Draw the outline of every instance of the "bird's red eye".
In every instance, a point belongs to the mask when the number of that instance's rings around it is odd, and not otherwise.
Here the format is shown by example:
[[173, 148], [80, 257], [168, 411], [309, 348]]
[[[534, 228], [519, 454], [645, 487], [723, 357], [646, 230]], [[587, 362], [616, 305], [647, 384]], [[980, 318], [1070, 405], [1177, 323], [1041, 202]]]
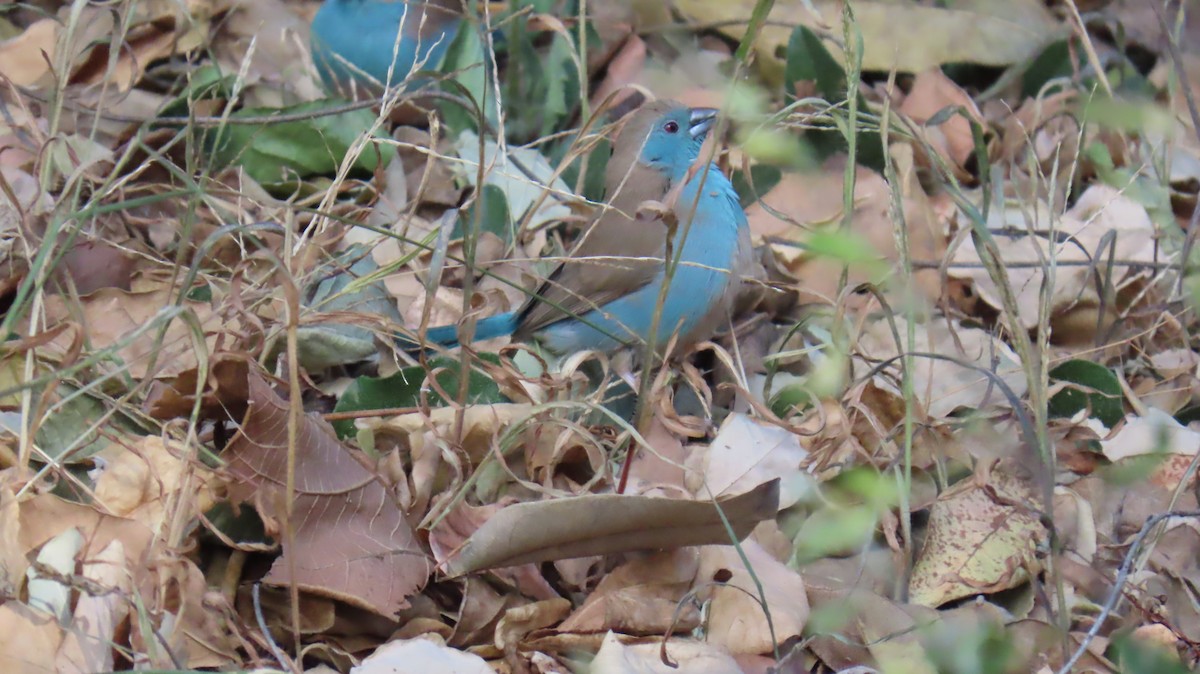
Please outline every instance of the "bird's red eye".
[[673, 134], [678, 132], [679, 128], [678, 123], [674, 121], [667, 121], [663, 128], [666, 132]]

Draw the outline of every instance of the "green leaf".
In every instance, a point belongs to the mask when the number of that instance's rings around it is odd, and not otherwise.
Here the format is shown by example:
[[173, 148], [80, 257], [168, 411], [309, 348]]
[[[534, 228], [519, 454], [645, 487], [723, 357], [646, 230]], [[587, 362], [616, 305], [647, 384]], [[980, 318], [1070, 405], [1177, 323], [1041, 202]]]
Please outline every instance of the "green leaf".
[[1033, 60], [1023, 74], [1021, 88], [1022, 98], [1036, 97], [1047, 82], [1053, 79], [1070, 77], [1075, 73], [1070, 59], [1071, 49], [1071, 44], [1069, 40], [1064, 39], [1052, 42]]
[[492, 232], [507, 244], [516, 239], [505, 193], [500, 187], [492, 184], [485, 184], [480, 196], [462, 218], [457, 220], [451, 235], [452, 239], [463, 238], [464, 228], [468, 226], [474, 227], [477, 218], [482, 218], [479, 222], [480, 232]]
[[782, 418], [792, 414], [794, 410], [798, 412], [809, 408], [813, 405], [814, 401], [811, 391], [808, 387], [807, 382], [799, 381], [783, 387], [773, 394], [768, 403], [770, 408], [775, 415]]
[[844, 70], [822, 43], [819, 37], [808, 27], [800, 25], [792, 33], [786, 49], [785, 88], [793, 89], [787, 93], [795, 94], [794, 87], [798, 81], [816, 81], [817, 90], [826, 101], [836, 102], [846, 98], [846, 75]]
[[[359, 377], [348, 387], [334, 408], [334, 412], [376, 410], [392, 408], [414, 407], [419, 404], [421, 387], [426, 383], [427, 371], [422, 365], [404, 368], [389, 377]], [[495, 381], [482, 372], [471, 370], [468, 377], [469, 381], [468, 397], [464, 404], [471, 405], [507, 402]], [[438, 385], [450, 395], [457, 395], [460, 380], [461, 364], [459, 360], [445, 357], [437, 357], [428, 362], [430, 370], [442, 368], [437, 377]], [[352, 437], [355, 432], [354, 422], [350, 420], [342, 420], [332, 423], [340, 438]], [[430, 386], [427, 398], [432, 407], [442, 407], [446, 401]], [[499, 363], [499, 358], [493, 354], [480, 354], [478, 358], [494, 364]]]
[[1051, 380], [1073, 384], [1081, 388], [1069, 387], [1059, 392], [1049, 402], [1049, 412], [1052, 417], [1070, 417], [1082, 410], [1090, 408], [1090, 416], [1099, 420], [1110, 428], [1124, 417], [1121, 387], [1116, 377], [1108, 368], [1086, 360], [1070, 360], [1052, 369], [1049, 374]]
[[1123, 674], [1139, 674], [1151, 672], [1158, 674], [1187, 674], [1193, 671], [1182, 664], [1173, 647], [1168, 647], [1138, 640], [1129, 634], [1122, 634], [1113, 639], [1106, 655], [1119, 666], [1119, 671]]
[[546, 74], [545, 78], [546, 92], [541, 110], [542, 118], [541, 135], [548, 135], [559, 129], [570, 112], [570, 91], [578, 88], [569, 86], [577, 79], [572, 46], [563, 36], [555, 34], [546, 62]]
[[232, 96], [236, 80], [236, 75], [223, 75], [219, 67], [215, 65], [210, 64], [199, 67], [189, 73], [187, 85], [183, 91], [164, 107], [161, 114], [167, 116], [187, 115], [191, 105], [194, 101], [214, 99], [225, 99]]
[[[366, 109], [330, 115], [315, 114], [345, 103], [337, 100], [324, 100], [279, 109], [263, 108], [247, 108], [232, 114], [233, 118], [263, 117], [278, 114], [290, 115], [312, 113], [312, 117], [302, 120], [261, 124], [230, 124], [205, 135], [215, 163], [222, 166], [236, 164], [242, 166], [253, 179], [265, 186], [274, 186], [313, 176], [334, 174], [357, 139], [373, 128], [375, 115]], [[382, 153], [369, 144], [355, 159], [352, 170], [369, 174], [385, 163], [392, 153]]]
[[[483, 110], [487, 121], [494, 127], [498, 126], [494, 97], [487, 84], [487, 64], [484, 58], [484, 49], [478, 30], [467, 23], [457, 34], [449, 47], [441, 68], [442, 73], [453, 73], [453, 79], [462, 89], [452, 87], [447, 89], [450, 93], [459, 94], [463, 88]], [[464, 130], [479, 130], [479, 120], [475, 112], [451, 102], [442, 102], [440, 106], [443, 118], [454, 136]]]

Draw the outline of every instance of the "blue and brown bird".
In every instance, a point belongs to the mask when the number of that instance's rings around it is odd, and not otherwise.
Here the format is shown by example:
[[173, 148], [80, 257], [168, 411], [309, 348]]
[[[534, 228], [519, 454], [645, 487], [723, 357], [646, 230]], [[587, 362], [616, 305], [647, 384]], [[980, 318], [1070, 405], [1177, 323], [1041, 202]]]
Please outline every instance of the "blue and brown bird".
[[[473, 336], [477, 341], [511, 334], [516, 341], [535, 340], [552, 353], [562, 355], [585, 350], [612, 351], [644, 343], [658, 315], [655, 348], [661, 351], [675, 335], [680, 349], [710, 337], [728, 318], [744, 272], [754, 263], [748, 225], [735, 190], [715, 164], [700, 159], [705, 138], [716, 120], [716, 109], [689, 108], [670, 100], [646, 104], [630, 116], [617, 140], [605, 174], [609, 207], [596, 219], [566, 258], [519, 309], [479, 320]], [[458, 344], [457, 325], [433, 327], [425, 335], [425, 342], [448, 346]], [[664, 299], [660, 295], [668, 277], [667, 251], [677, 258]], [[671, 212], [664, 214], [643, 208], [649, 202], [665, 203]]]

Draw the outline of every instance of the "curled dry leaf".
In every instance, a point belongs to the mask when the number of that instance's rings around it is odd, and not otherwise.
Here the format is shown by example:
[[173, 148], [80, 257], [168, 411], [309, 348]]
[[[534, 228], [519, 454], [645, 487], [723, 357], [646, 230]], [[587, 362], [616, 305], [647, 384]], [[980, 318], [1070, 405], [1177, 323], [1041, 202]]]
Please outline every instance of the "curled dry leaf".
[[[408, 605], [408, 598], [423, 587], [432, 570], [432, 563], [387, 487], [337, 440], [332, 428], [315, 414], [298, 417], [294, 450], [289, 448], [290, 407], [254, 369], [248, 379], [249, 407], [238, 433], [223, 453], [234, 481], [228, 490], [233, 501], [252, 502], [277, 537], [285, 525], [284, 503], [291, 497], [293, 539], [283, 538], [283, 555], [275, 561], [263, 582], [282, 586], [293, 582], [311, 593], [338, 599], [389, 618]], [[296, 453], [295, 494], [286, 494], [289, 450]]]
[[[729, 537], [722, 519], [712, 502], [606, 494], [580, 496], [519, 504], [504, 508], [473, 534], [445, 566], [446, 575], [455, 577], [483, 569], [559, 559], [644, 550], [659, 550], [691, 545], [729, 544]], [[773, 481], [744, 494], [716, 501], [740, 541], [762, 520], [774, 518], [778, 509], [779, 482]]]
[[[43, 19], [32, 24], [19, 36], [0, 45], [0, 76], [23, 86], [48, 86], [55, 72], [69, 71], [71, 84], [105, 84], [126, 92], [141, 79], [148, 65], [165, 57], [194, 50], [206, 41], [209, 24], [206, 17], [195, 17], [192, 12], [209, 15], [219, 10], [216, 6], [229, 3], [204, 1], [183, 3], [138, 3], [131, 15], [118, 17], [102, 8], [86, 7], [76, 16], [70, 16], [69, 8], [63, 8], [58, 18]], [[66, 37], [72, 37], [73, 43], [60, 50], [57, 44]], [[113, 24], [116, 17], [125, 24], [121, 26]], [[75, 27], [71, 32], [64, 27], [68, 23]], [[119, 34], [120, 45], [113, 43]]]
[[[1010, 387], [1018, 400], [1026, 391], [1025, 377], [1017, 356], [1007, 344], [982, 329], [962, 326], [940, 316], [915, 326], [915, 341], [909, 351], [935, 354], [959, 361], [914, 356], [913, 378], [915, 398], [933, 419], [942, 419], [958, 408], [978, 409], [982, 407], [1009, 404], [989, 376], [967, 366], [977, 366], [993, 372]], [[897, 357], [901, 352], [888, 320], [876, 320], [866, 325], [855, 341], [857, 348], [853, 362], [855, 378], [864, 376], [881, 362]], [[878, 387], [897, 396], [901, 393], [897, 384], [901, 379], [898, 373], [895, 377], [876, 375], [875, 382]], [[906, 319], [896, 317], [894, 324], [901, 340], [905, 340], [908, 331]], [[899, 373], [902, 369], [902, 363], [896, 359], [884, 372]]]
[[685, 594], [694, 586], [699, 568], [699, 552], [698, 548], [686, 547], [632, 558], [604, 577], [583, 603], [556, 630], [561, 633], [599, 633], [611, 630], [630, 635], [654, 635], [668, 632], [683, 633], [700, 625], [700, 615], [694, 604], [687, 602], [680, 604]]
[[[139, 615], [152, 616], [148, 621], [134, 621], [132, 639], [135, 649], [143, 628], [154, 631], [149, 637], [161, 646], [151, 652], [162, 654], [162, 641], [167, 640], [177, 658], [175, 664], [187, 667], [226, 667], [234, 663], [232, 637], [211, 605], [206, 609], [205, 585], [203, 576], [194, 564], [155, 544], [155, 533], [143, 524], [133, 520], [101, 514], [91, 507], [65, 501], [53, 495], [45, 494], [19, 502], [19, 529], [15, 549], [29, 554], [70, 528], [81, 533], [84, 543], [77, 560], [87, 575], [93, 567], [98, 578], [116, 563], [108, 556], [120, 549], [124, 555], [118, 580], [137, 589], [135, 594], [113, 592], [106, 586], [88, 586], [87, 596], [96, 599], [97, 603], [86, 602], [84, 608], [102, 613], [122, 610], [109, 605], [108, 599], [119, 598], [127, 610], [138, 611]], [[0, 614], [21, 613], [18, 602], [8, 601], [0, 609]], [[33, 644], [39, 640], [35, 623], [19, 629], [34, 629], [28, 636]], [[150, 659], [149, 663], [164, 667], [172, 666], [171, 660]], [[170, 586], [181, 588], [179, 594], [163, 593], [160, 589]], [[45, 654], [52, 659], [58, 643]], [[103, 644], [110, 645], [115, 635], [108, 635]], [[119, 540], [119, 548], [110, 547]], [[19, 632], [4, 632], [10, 636]]]
[[[1016, 234], [994, 236], [1000, 259], [1015, 297], [1017, 317], [1022, 326], [1031, 329], [1037, 326], [1039, 318], [1039, 298], [1045, 279], [1044, 265], [1052, 259], [1073, 264], [1056, 268], [1050, 299], [1051, 320], [1063, 321], [1069, 313], [1091, 312], [1089, 333], [1067, 335], [1055, 334], [1056, 339], [1070, 337], [1072, 341], [1092, 341], [1096, 324], [1095, 313], [1100, 303], [1096, 279], [1098, 272], [1106, 282], [1110, 260], [1123, 262], [1112, 266], [1111, 278], [1113, 290], [1118, 293], [1135, 283], [1151, 277], [1150, 265], [1171, 260], [1172, 255], [1157, 246], [1157, 230], [1144, 207], [1113, 188], [1098, 183], [1089, 187], [1071, 209], [1058, 218], [1054, 229], [1060, 243], [1053, 245], [1045, 235], [1026, 233], [1028, 229], [1047, 230], [1051, 224], [1047, 207], [1042, 203], [1029, 214], [1016, 206], [994, 209], [992, 228], [1011, 228]], [[954, 262], [962, 265], [950, 268], [951, 277], [971, 280], [978, 295], [996, 310], [1004, 311], [1001, 290], [982, 265], [980, 254], [968, 236], [954, 254]], [[1127, 307], [1111, 307], [1105, 323], [1111, 324], [1114, 312]], [[1115, 246], [1102, 245], [1105, 236], [1115, 235]], [[1074, 324], [1080, 329], [1089, 328], [1089, 321]]]
[[118, 452], [96, 480], [95, 495], [97, 502], [113, 514], [142, 522], [157, 532], [165, 523], [166, 508], [173, 495], [181, 495], [185, 499], [198, 496], [197, 501], [190, 503], [175, 502], [174, 507], [193, 508], [206, 512], [216, 502], [207, 484], [212, 474], [197, 463], [190, 463], [188, 454], [182, 444], [174, 441], [167, 443], [159, 436], [144, 436], [132, 448], [117, 444]]
[[[478, 528], [504, 506], [497, 504], [488, 504], [481, 506], [471, 506], [465, 503], [459, 503], [445, 517], [439, 518], [428, 531], [428, 542], [435, 560], [441, 564], [453, 556], [455, 550]], [[491, 574], [518, 590], [523, 596], [541, 600], [558, 599], [559, 595], [547, 581], [535, 563], [493, 570]]]
[[513, 653], [529, 633], [546, 628], [559, 622], [569, 614], [571, 609], [571, 601], [561, 598], [554, 598], [508, 609], [497, 625], [495, 632], [495, 647], [506, 653]]
[[931, 508], [928, 534], [914, 567], [909, 585], [910, 601], [916, 604], [935, 607], [955, 599], [1005, 590], [1022, 584], [1041, 568], [1036, 549], [1046, 539], [1046, 532], [1037, 515], [1039, 509], [1027, 484], [1005, 471], [999, 469], [961, 481], [942, 494]]

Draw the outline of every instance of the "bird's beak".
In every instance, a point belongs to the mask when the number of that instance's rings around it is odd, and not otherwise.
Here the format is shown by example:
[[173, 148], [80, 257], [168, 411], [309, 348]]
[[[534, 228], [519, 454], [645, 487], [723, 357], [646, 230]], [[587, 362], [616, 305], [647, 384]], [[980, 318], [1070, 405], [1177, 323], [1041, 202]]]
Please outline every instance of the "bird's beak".
[[691, 108], [689, 116], [689, 134], [694, 139], [703, 138], [714, 125], [719, 111], [712, 108]]

